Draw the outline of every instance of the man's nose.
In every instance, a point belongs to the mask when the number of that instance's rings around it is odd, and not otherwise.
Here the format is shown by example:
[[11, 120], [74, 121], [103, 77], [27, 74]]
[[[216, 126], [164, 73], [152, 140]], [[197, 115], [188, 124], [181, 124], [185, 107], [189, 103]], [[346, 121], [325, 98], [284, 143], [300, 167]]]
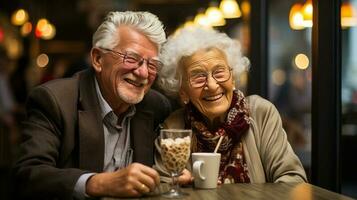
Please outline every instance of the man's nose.
[[146, 60], [142, 60], [144, 61], [138, 63], [139, 66], [134, 70], [134, 74], [142, 78], [148, 78], [149, 75], [148, 70], [148, 64]]

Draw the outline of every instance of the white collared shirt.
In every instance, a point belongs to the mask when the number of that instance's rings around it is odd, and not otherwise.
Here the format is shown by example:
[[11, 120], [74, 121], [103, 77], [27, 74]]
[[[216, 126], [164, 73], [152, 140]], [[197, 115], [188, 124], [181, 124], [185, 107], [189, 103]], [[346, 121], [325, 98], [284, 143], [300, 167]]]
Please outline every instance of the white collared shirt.
[[[103, 97], [100, 90], [99, 85], [95, 77], [94, 78], [95, 82], [95, 86], [101, 112], [102, 123], [104, 134], [104, 162], [103, 171], [108, 172], [123, 168], [130, 164], [132, 160], [133, 151], [130, 146], [130, 121], [133, 116], [136, 112], [136, 109], [134, 105], [130, 106], [124, 117], [122, 121], [118, 125], [118, 118], [115, 114], [112, 109], [107, 102]], [[76, 183], [74, 190], [74, 197], [78, 199], [84, 199], [89, 196], [85, 193], [86, 189], [86, 183], [91, 176], [95, 175], [95, 173], [85, 173], [80, 176]], [[105, 122], [105, 118], [107, 120], [108, 117], [108, 121]]]
[[[112, 109], [102, 95], [97, 81], [95, 77], [95, 85], [101, 111], [101, 115], [103, 123], [104, 137], [105, 140], [104, 161], [103, 171], [114, 171], [119, 168], [123, 168], [132, 162], [132, 150], [130, 147], [130, 121], [136, 110], [134, 106], [130, 106], [128, 110], [119, 125], [118, 118], [115, 114]], [[107, 123], [104, 122], [104, 120], [110, 121], [111, 126]]]

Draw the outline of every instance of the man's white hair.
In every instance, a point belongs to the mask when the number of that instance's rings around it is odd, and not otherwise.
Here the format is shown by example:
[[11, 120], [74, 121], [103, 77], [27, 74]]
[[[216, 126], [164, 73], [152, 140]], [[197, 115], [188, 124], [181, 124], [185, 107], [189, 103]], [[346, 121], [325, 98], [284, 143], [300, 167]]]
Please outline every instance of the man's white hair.
[[118, 27], [121, 25], [126, 25], [132, 27], [146, 35], [151, 41], [157, 44], [158, 49], [160, 49], [162, 44], [166, 41], [166, 37], [162, 22], [154, 14], [147, 12], [137, 12], [129, 11], [121, 12], [115, 11], [117, 12], [109, 12], [104, 21], [97, 29], [93, 36], [92, 43], [92, 47], [98, 47], [112, 49], [117, 45], [118, 45], [120, 37], [118, 33]]
[[180, 60], [184, 57], [193, 55], [196, 51], [212, 48], [216, 48], [222, 51], [226, 56], [228, 64], [233, 70], [233, 77], [236, 81], [234, 82], [237, 84], [239, 83], [238, 79], [241, 73], [249, 69], [249, 61], [241, 52], [241, 46], [239, 42], [228, 37], [225, 33], [221, 33], [212, 29], [208, 29], [197, 27], [186, 27], [175, 34], [170, 36], [162, 48], [160, 59], [163, 62], [164, 66], [159, 72], [158, 77], [157, 84], [168, 96], [177, 97], [182, 81], [182, 70], [179, 69]]

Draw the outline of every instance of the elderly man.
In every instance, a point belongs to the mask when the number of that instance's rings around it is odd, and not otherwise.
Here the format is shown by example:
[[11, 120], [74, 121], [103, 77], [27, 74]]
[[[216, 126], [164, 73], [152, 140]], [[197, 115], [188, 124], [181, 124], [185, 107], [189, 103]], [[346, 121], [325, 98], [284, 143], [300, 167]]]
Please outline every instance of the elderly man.
[[21, 145], [21, 154], [14, 169], [17, 186], [17, 190], [21, 197], [47, 199], [65, 199], [108, 196], [117, 197], [135, 197], [154, 190], [159, 185], [159, 175], [152, 167], [154, 146], [153, 142], [155, 138], [154, 129], [169, 113], [171, 109], [169, 101], [162, 94], [150, 89], [162, 64], [158, 59], [158, 55], [161, 44], [166, 40], [162, 24], [155, 15], [147, 12], [128, 12], [110, 12], [93, 36], [93, 46], [91, 52], [92, 68], [78, 73], [72, 78], [53, 81], [35, 88], [29, 96], [27, 104], [27, 119], [24, 124], [23, 131], [23, 141]]

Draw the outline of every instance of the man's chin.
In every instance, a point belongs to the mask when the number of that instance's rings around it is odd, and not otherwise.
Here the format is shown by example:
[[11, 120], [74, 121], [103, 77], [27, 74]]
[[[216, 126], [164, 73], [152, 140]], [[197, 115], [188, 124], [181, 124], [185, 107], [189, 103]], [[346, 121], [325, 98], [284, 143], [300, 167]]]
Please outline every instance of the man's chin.
[[135, 104], [139, 103], [143, 100], [144, 96], [145, 93], [143, 91], [142, 94], [130, 94], [128, 95], [124, 94], [120, 95], [120, 98], [125, 102], [129, 104]]

